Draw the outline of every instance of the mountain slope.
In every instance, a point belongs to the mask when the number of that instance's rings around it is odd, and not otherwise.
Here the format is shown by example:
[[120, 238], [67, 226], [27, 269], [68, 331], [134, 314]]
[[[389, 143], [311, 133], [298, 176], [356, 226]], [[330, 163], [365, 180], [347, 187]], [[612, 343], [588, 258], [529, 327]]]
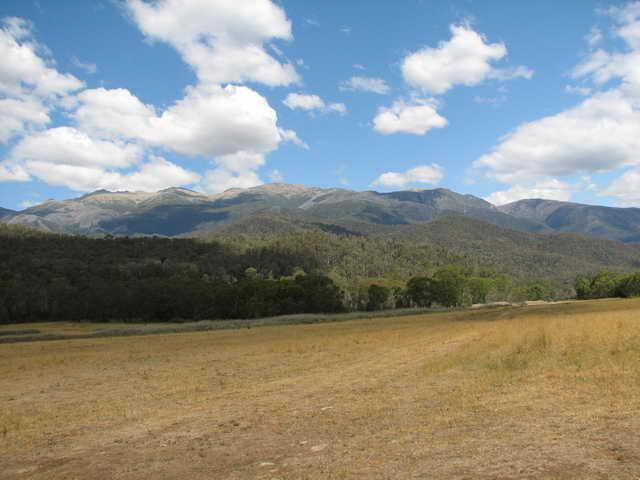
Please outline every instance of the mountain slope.
[[640, 208], [617, 208], [538, 199], [528, 199], [519, 201], [498, 207], [502, 212], [518, 218], [541, 223], [558, 232], [569, 232], [616, 240], [623, 242], [640, 242]]
[[[430, 222], [398, 225], [376, 225], [360, 221], [340, 221], [332, 224], [324, 220], [268, 214], [257, 214], [237, 222], [220, 227], [212, 231], [200, 232], [198, 236], [209, 238], [249, 237], [248, 242], [283, 243], [289, 235], [295, 236], [303, 232], [347, 235], [369, 239], [389, 240], [414, 245], [423, 245], [438, 249], [466, 264], [485, 267], [527, 278], [556, 279], [571, 283], [577, 273], [588, 273], [605, 269], [624, 270], [640, 269], [640, 245], [624, 244], [614, 241], [566, 233], [532, 233], [503, 228], [486, 222], [467, 218], [461, 215], [444, 215]], [[323, 249], [321, 240], [314, 251]]]
[[186, 235], [196, 231], [213, 230], [257, 214], [279, 214], [296, 218], [305, 217], [332, 222], [356, 221], [377, 225], [401, 225], [432, 221], [443, 214], [458, 213], [474, 219], [487, 221], [503, 227], [535, 232], [548, 231], [549, 227], [537, 221], [516, 217], [503, 212], [484, 200], [468, 195], [463, 195], [444, 189], [381, 193], [370, 191], [360, 192], [335, 188], [327, 189], [281, 184], [272, 184], [246, 189], [232, 189], [218, 195], [209, 196], [183, 188], [171, 188], [154, 193], [98, 191], [75, 199], [60, 201], [49, 201], [6, 217], [5, 221], [53, 232], [78, 234], [165, 235], [169, 236]]
[[282, 184], [268, 184], [246, 189], [233, 189], [211, 196], [181, 188], [169, 188], [155, 193], [98, 191], [70, 200], [46, 202], [19, 212], [0, 211], [0, 219], [5, 222], [60, 233], [95, 235], [144, 235], [187, 236], [209, 231], [234, 230], [233, 225], [240, 223], [236, 231], [246, 228], [261, 230], [259, 225], [250, 225], [257, 217], [262, 222], [277, 222], [280, 228], [290, 229], [299, 224], [315, 224], [327, 231], [343, 229], [353, 231], [353, 224], [358, 232], [365, 230], [370, 234], [387, 226], [419, 225], [453, 214], [489, 223], [507, 229], [538, 233], [564, 232], [576, 233], [629, 243], [640, 242], [640, 209], [603, 207], [545, 200], [525, 200], [498, 207], [472, 195], [464, 195], [445, 189], [413, 190], [384, 193], [369, 191], [361, 192], [337, 188], [321, 188]]
[[11, 216], [15, 215], [18, 212], [9, 209], [1, 208], [0, 206], [0, 219]]

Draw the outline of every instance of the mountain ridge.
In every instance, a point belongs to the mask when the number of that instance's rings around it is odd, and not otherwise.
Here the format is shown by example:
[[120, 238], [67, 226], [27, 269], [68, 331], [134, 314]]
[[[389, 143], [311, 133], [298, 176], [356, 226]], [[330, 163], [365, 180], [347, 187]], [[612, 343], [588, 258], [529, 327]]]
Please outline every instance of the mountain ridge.
[[99, 190], [69, 200], [50, 200], [21, 211], [0, 210], [0, 221], [57, 233], [96, 235], [144, 235], [187, 236], [226, 229], [235, 224], [250, 224], [253, 216], [280, 215], [279, 223], [296, 222], [323, 224], [323, 228], [351, 231], [350, 224], [367, 224], [369, 230], [379, 227], [424, 224], [452, 214], [514, 230], [533, 233], [573, 233], [630, 243], [640, 242], [640, 209], [608, 207], [539, 199], [527, 199], [500, 206], [496, 206], [481, 198], [443, 188], [402, 190], [393, 192], [357, 191], [341, 188], [322, 188], [295, 184], [273, 183], [244, 189], [234, 188], [215, 195], [210, 195], [181, 187], [171, 187], [155, 192], [136, 192]]

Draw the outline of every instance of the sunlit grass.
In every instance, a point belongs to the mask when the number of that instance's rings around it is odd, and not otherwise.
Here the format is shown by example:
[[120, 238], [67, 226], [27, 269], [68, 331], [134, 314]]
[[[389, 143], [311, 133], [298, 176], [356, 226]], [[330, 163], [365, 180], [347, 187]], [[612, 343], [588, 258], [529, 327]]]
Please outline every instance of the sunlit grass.
[[[128, 461], [144, 462], [156, 449], [153, 439], [177, 428], [176, 449], [192, 435], [213, 435], [221, 441], [219, 448], [200, 454], [224, 479], [239, 463], [248, 467], [270, 455], [287, 455], [292, 445], [329, 435], [345, 451], [335, 452], [333, 478], [347, 478], [366, 453], [384, 459], [381, 465], [393, 465], [408, 452], [421, 452], [413, 461], [442, 463], [445, 458], [473, 458], [488, 449], [507, 462], [520, 462], [525, 468], [531, 453], [519, 457], [517, 445], [532, 444], [552, 458], [560, 451], [566, 464], [579, 448], [597, 448], [591, 455], [601, 455], [603, 442], [636, 444], [628, 431], [640, 409], [640, 300], [610, 300], [390, 318], [193, 333], [0, 345], [0, 452], [0, 467], [32, 461], [24, 454], [38, 449], [54, 459], [80, 448], [116, 449], [122, 440], [136, 444]], [[291, 469], [291, 478], [298, 478], [303, 470]], [[49, 471], [33, 478], [56, 478]], [[487, 475], [499, 475], [486, 464]], [[185, 473], [193, 465], [184, 462]]]

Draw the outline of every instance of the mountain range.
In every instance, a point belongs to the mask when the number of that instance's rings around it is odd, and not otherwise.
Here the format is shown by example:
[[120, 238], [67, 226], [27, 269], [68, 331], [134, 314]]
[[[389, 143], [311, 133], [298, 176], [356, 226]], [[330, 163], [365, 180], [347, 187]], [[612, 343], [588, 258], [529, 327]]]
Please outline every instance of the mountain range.
[[194, 236], [219, 232], [258, 233], [262, 230], [276, 231], [280, 229], [309, 228], [356, 234], [381, 234], [402, 226], [421, 225], [447, 215], [455, 215], [492, 224], [502, 228], [533, 233], [574, 233], [628, 243], [640, 243], [640, 209], [607, 207], [538, 199], [522, 200], [498, 207], [478, 197], [460, 194], [447, 189], [410, 190], [382, 193], [371, 191], [361, 192], [337, 188], [320, 188], [286, 184], [268, 184], [246, 189], [233, 189], [211, 196], [183, 188], [170, 188], [153, 193], [139, 192], [111, 192], [102, 190], [69, 200], [51, 200], [18, 212], [0, 208], [0, 221], [57, 233], [96, 235], [139, 235]]

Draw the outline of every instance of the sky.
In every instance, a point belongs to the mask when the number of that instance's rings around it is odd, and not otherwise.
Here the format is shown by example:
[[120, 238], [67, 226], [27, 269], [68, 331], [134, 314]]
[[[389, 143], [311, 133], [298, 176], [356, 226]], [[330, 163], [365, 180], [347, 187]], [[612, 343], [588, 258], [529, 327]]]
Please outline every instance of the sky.
[[22, 210], [51, 198], [73, 198], [99, 189], [155, 191], [178, 185], [210, 194], [274, 182], [377, 191], [444, 187], [502, 204], [525, 198], [544, 198], [617, 206], [640, 206], [640, 3], [579, 0], [522, 2], [457, 0], [328, 0], [315, 2], [295, 0], [2, 0], [0, 12], [0, 207]]

